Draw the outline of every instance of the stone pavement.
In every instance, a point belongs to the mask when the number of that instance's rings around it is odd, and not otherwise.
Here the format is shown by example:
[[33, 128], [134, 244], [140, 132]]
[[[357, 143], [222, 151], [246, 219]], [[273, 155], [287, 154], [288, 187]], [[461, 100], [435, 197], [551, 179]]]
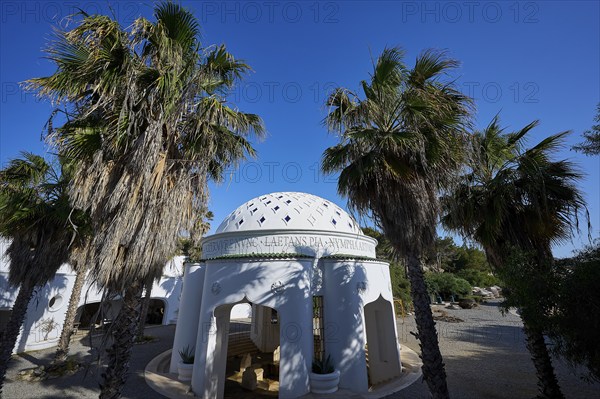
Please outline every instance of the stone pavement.
[[[530, 399], [536, 396], [536, 380], [533, 366], [526, 348], [520, 318], [514, 314], [502, 316], [496, 303], [492, 302], [470, 310], [444, 310], [450, 315], [463, 320], [459, 323], [437, 322], [441, 350], [445, 361], [451, 398], [460, 399]], [[11, 361], [4, 389], [3, 399], [89, 399], [98, 397], [98, 386], [102, 369], [96, 361], [95, 351], [85, 342], [73, 342], [72, 352], [89, 363], [87, 369], [72, 376], [39, 382], [22, 382], [13, 380], [19, 370], [49, 363], [54, 353], [53, 349], [31, 352], [17, 356]], [[151, 359], [171, 348], [175, 326], [148, 327], [146, 334], [159, 337], [157, 342], [138, 345], [134, 348], [128, 380], [123, 393], [123, 399], [159, 399], [164, 397], [150, 388], [145, 382], [144, 371]], [[555, 361], [556, 372], [565, 396], [570, 399], [583, 399], [600, 398], [600, 384], [586, 384], [564, 362]], [[396, 394], [389, 395], [386, 399], [425, 399], [430, 397], [426, 385], [420, 379]], [[419, 347], [411, 331], [416, 331], [413, 317], [398, 320], [398, 331], [401, 344], [418, 351]]]

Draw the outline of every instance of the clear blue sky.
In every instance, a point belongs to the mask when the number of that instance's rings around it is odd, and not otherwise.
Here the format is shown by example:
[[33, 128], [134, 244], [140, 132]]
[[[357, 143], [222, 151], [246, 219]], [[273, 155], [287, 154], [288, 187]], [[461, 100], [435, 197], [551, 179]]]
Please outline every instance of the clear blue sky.
[[[461, 90], [475, 98], [477, 107], [477, 127], [485, 127], [496, 113], [501, 112], [502, 123], [510, 129], [517, 129], [537, 118], [542, 124], [532, 133], [532, 142], [563, 130], [573, 130], [569, 144], [579, 143], [581, 133], [592, 126], [596, 105], [600, 100], [600, 10], [598, 1], [514, 1], [434, 2], [406, 1], [268, 1], [264, 2], [220, 1], [191, 1], [182, 3], [193, 10], [202, 24], [204, 45], [225, 43], [234, 55], [247, 61], [254, 70], [231, 98], [242, 110], [259, 114], [264, 118], [268, 132], [267, 139], [256, 144], [258, 159], [230, 172], [224, 185], [211, 185], [211, 208], [215, 215], [213, 230], [229, 212], [250, 198], [272, 191], [305, 191], [330, 199], [344, 207], [346, 201], [337, 195], [335, 179], [323, 176], [317, 171], [322, 151], [337, 141], [321, 124], [326, 111], [323, 103], [327, 93], [336, 85], [357, 89], [359, 81], [366, 78], [371, 69], [371, 56], [377, 56], [385, 46], [402, 46], [407, 52], [407, 62], [410, 66], [419, 52], [427, 48], [447, 49], [462, 65], [455, 73]], [[46, 149], [39, 139], [52, 106], [20, 90], [18, 83], [30, 78], [50, 74], [54, 68], [42, 55], [54, 25], [79, 7], [89, 12], [109, 13], [111, 8], [123, 24], [128, 25], [139, 15], [149, 16], [152, 3], [148, 1], [73, 1], [64, 2], [26, 1], [4, 1], [0, 3], [1, 41], [0, 160], [2, 164], [23, 150], [41, 153]], [[600, 236], [600, 157], [586, 157], [567, 149], [559, 155], [576, 161], [587, 175], [582, 187], [589, 205], [594, 237]], [[565, 256], [588, 241], [585, 234], [554, 250], [557, 256]]]

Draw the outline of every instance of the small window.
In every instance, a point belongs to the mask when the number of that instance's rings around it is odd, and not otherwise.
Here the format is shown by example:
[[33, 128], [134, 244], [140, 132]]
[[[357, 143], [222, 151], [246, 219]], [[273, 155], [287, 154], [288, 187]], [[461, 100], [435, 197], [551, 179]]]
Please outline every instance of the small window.
[[332, 219], [331, 221], [334, 226], [338, 224], [337, 223], [336, 219]]
[[238, 226], [240, 226], [244, 223], [244, 219], [243, 218], [238, 221]]
[[288, 200], [285, 201], [286, 204], [290, 204], [292, 201], [288, 199]]
[[286, 217], [284, 219], [285, 222], [289, 222], [291, 219], [292, 218], [288, 215], [286, 215]]
[[59, 294], [54, 296], [49, 300], [48, 307], [48, 309], [52, 312], [54, 312], [62, 308], [63, 302], [63, 297]]
[[261, 224], [265, 222], [266, 220], [267, 219], [263, 216], [259, 219], [259, 223]]
[[274, 212], [276, 212], [281, 208], [279, 206], [275, 206], [273, 209]]

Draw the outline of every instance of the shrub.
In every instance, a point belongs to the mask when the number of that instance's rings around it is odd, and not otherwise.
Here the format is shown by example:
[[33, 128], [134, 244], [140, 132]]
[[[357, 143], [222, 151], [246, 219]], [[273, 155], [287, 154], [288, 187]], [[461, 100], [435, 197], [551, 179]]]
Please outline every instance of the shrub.
[[396, 298], [401, 300], [407, 310], [412, 306], [412, 299], [410, 293], [410, 284], [405, 272], [405, 268], [401, 264], [397, 263], [390, 263], [390, 275], [392, 287], [393, 296]]
[[597, 337], [600, 329], [600, 290], [597, 285], [600, 280], [600, 240], [597, 240], [594, 245], [583, 249], [574, 257], [556, 262], [559, 276], [557, 303], [551, 314], [552, 321], [549, 335], [555, 343], [554, 351], [562, 356], [573, 365], [580, 364], [585, 365], [588, 369], [588, 373], [582, 377], [587, 380], [600, 381], [600, 342]]
[[451, 273], [427, 273], [425, 276], [425, 280], [430, 294], [436, 294], [441, 296], [445, 299], [450, 299], [451, 296], [465, 296], [471, 294], [471, 284], [465, 279], [458, 277]]
[[456, 273], [456, 277], [457, 276], [468, 281], [472, 286], [483, 287], [497, 286], [501, 286], [502, 284], [499, 278], [487, 272], [473, 269], [464, 269]]

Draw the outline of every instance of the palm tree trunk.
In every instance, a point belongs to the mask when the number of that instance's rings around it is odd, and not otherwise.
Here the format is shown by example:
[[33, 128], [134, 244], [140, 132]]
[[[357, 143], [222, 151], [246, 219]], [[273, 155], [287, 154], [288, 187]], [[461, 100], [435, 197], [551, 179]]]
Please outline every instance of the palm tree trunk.
[[148, 312], [151, 299], [151, 293], [154, 281], [155, 280], [151, 279], [146, 283], [145, 290], [146, 294], [142, 302], [141, 307], [138, 330], [137, 334], [137, 338], [140, 339], [144, 336], [144, 331], [146, 323], [146, 320]]
[[106, 371], [102, 374], [103, 380], [101, 387], [100, 399], [116, 399], [121, 397], [121, 392], [126, 381], [131, 353], [136, 335], [139, 318], [139, 299], [140, 291], [138, 283], [128, 288], [124, 294], [122, 306], [113, 326], [113, 342], [111, 346], [107, 351], [108, 359], [108, 363]]
[[522, 317], [524, 325], [523, 329], [526, 337], [526, 342], [527, 348], [531, 355], [536, 370], [536, 374], [538, 381], [538, 386], [540, 393], [539, 398], [548, 399], [564, 399], [564, 398], [557, 380], [549, 353], [547, 348], [542, 330], [529, 323], [524, 311]]
[[74, 323], [81, 294], [82, 289], [85, 282], [86, 272], [87, 271], [84, 265], [80, 265], [78, 268], [76, 264], [76, 278], [70, 298], [69, 303], [64, 322], [56, 353], [55, 354], [54, 363], [66, 360], [68, 354], [71, 337], [74, 329]]
[[8, 366], [12, 353], [14, 347], [27, 312], [28, 306], [34, 291], [35, 285], [31, 282], [27, 280], [21, 284], [17, 297], [12, 310], [10, 318], [6, 326], [0, 345], [0, 398]]
[[411, 294], [414, 306], [417, 329], [417, 338], [419, 341], [421, 352], [423, 376], [434, 399], [449, 399], [449, 393], [446, 381], [446, 375], [442, 356], [439, 348], [439, 344], [434, 320], [431, 309], [429, 295], [427, 290], [421, 265], [420, 257], [414, 254], [408, 254], [406, 258], [407, 263], [408, 275], [411, 287]]

